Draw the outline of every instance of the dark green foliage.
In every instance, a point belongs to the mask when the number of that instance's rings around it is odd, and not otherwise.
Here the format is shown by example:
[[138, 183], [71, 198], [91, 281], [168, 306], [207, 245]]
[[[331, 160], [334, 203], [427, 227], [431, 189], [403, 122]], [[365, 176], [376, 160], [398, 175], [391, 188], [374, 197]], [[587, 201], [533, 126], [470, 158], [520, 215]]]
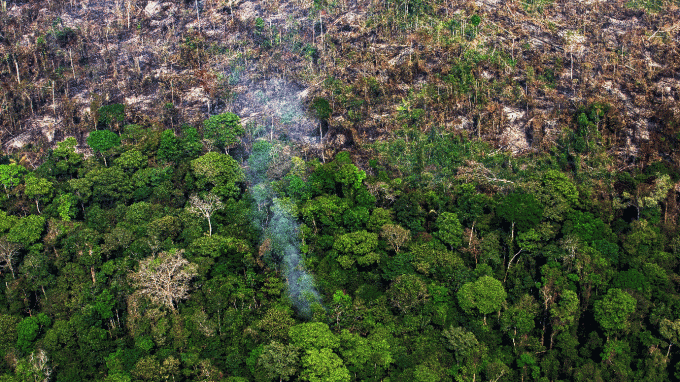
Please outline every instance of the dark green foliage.
[[92, 196], [92, 201], [100, 203], [113, 203], [119, 199], [127, 201], [134, 190], [134, 186], [129, 175], [124, 172], [120, 167], [112, 167], [110, 168], [102, 168], [91, 171], [82, 179], [86, 181], [87, 189], [73, 189], [79, 193], [85, 193], [89, 192]]
[[22, 175], [26, 173], [26, 169], [23, 167], [14, 163], [9, 164], [4, 164], [0, 165], [0, 182], [3, 186], [6, 192], [9, 193], [9, 191], [20, 183]]
[[189, 159], [193, 159], [199, 156], [203, 149], [203, 144], [201, 143], [199, 134], [196, 128], [184, 124], [182, 131], [181, 142], [181, 146], [183, 157]]
[[601, 325], [607, 335], [621, 334], [627, 332], [631, 325], [629, 318], [631, 314], [635, 311], [637, 301], [628, 293], [617, 288], [611, 288], [602, 299], [594, 303], [595, 318]]
[[356, 207], [346, 210], [343, 214], [343, 223], [346, 228], [351, 231], [357, 231], [363, 229], [368, 221], [369, 217], [369, 210], [364, 207]]
[[125, 104], [113, 104], [100, 107], [97, 112], [99, 125], [106, 128], [117, 128], [125, 119]]
[[309, 227], [313, 227], [316, 231], [329, 234], [340, 234], [344, 223], [343, 218], [343, 214], [349, 207], [346, 201], [334, 195], [330, 196], [320, 196], [305, 203], [300, 210], [303, 220]]
[[76, 138], [70, 137], [58, 143], [56, 148], [52, 152], [52, 158], [53, 163], [47, 162], [54, 166], [54, 176], [67, 175], [72, 176], [76, 174], [77, 169], [81, 164], [83, 158], [82, 154], [76, 153], [75, 149], [77, 145]]
[[41, 238], [45, 225], [45, 218], [37, 215], [31, 215], [20, 219], [11, 227], [7, 236], [9, 240], [27, 247], [36, 242]]
[[406, 313], [421, 307], [429, 298], [427, 287], [423, 281], [418, 277], [412, 274], [403, 274], [403, 275], [396, 277], [387, 292], [388, 297], [392, 305], [400, 311]]
[[173, 131], [169, 129], [165, 129], [161, 135], [160, 145], [157, 154], [158, 158], [165, 161], [169, 161], [173, 162], [179, 160], [182, 156], [182, 150], [181, 143], [180, 139], [176, 137]]
[[543, 209], [533, 195], [521, 192], [514, 192], [502, 199], [496, 209], [497, 215], [506, 222], [509, 226], [513, 227], [519, 231], [525, 231], [535, 226], [542, 219], [543, 213]]
[[[58, 143], [43, 165], [33, 171], [8, 160], [0, 166], [0, 181], [5, 189], [0, 216], [0, 342], [0, 380], [43, 380], [32, 362], [44, 351], [56, 381], [209, 380], [250, 381], [289, 380], [392, 381], [447, 380], [668, 380], [676, 371], [679, 302], [677, 287], [680, 247], [671, 186], [677, 181], [672, 165], [658, 164], [622, 175], [616, 171], [570, 174], [559, 172], [553, 158], [510, 156], [433, 126], [425, 135], [416, 130], [399, 132], [394, 140], [373, 145], [378, 155], [369, 159], [370, 171], [366, 175], [354, 152], [339, 152], [332, 161], [302, 160], [303, 154], [274, 141], [256, 140], [243, 163], [217, 151], [204, 154], [198, 130], [183, 125], [181, 134], [129, 124], [120, 139], [111, 131], [91, 132], [89, 145], [109, 163], [77, 154], [75, 138]], [[177, 250], [196, 267], [185, 299], [178, 299], [174, 309], [153, 302], [131, 278], [148, 259]], [[279, 261], [289, 250], [299, 250], [300, 262], [315, 277], [322, 304], [300, 315], [287, 292], [290, 282]], [[207, 236], [206, 219], [186, 211], [191, 194], [205, 198], [212, 191], [225, 206], [212, 216], [213, 234]], [[581, 154], [593, 154], [599, 145], [593, 132], [607, 124], [607, 115], [584, 108], [585, 120], [574, 119], [591, 143]], [[266, 225], [282, 212], [301, 223], [274, 230]], [[482, 16], [455, 16], [480, 34], [486, 25]], [[459, 58], [467, 70], [448, 72], [474, 76], [473, 58]], [[295, 249], [283, 246], [281, 236], [294, 241]], [[660, 178], [669, 184], [655, 194]]]
[[456, 202], [458, 213], [458, 217], [461, 221], [471, 227], [482, 215], [485, 211], [485, 209], [490, 207], [492, 200], [487, 195], [477, 192], [473, 184], [466, 183], [459, 186]]
[[648, 289], [648, 281], [646, 277], [636, 269], [631, 269], [631, 270], [620, 272], [617, 276], [613, 281], [613, 286], [622, 290], [637, 291], [642, 293]]
[[284, 178], [284, 182], [287, 183], [285, 194], [290, 197], [296, 200], [306, 200], [310, 198], [311, 194], [309, 188], [308, 183], [303, 180], [300, 176], [288, 174]]
[[465, 61], [456, 61], [451, 64], [449, 72], [444, 79], [444, 81], [449, 82], [454, 90], [454, 95], [458, 97], [469, 94], [472, 90], [474, 85], [475, 79], [472, 73], [472, 64]]
[[604, 127], [600, 126], [603, 117], [611, 106], [604, 104], [594, 104], [587, 107], [583, 107], [576, 111], [576, 129], [568, 135], [571, 150], [577, 153], [585, 153], [594, 150], [599, 142], [601, 137], [600, 130]]
[[408, 251], [403, 253], [399, 253], [389, 259], [386, 264], [381, 267], [384, 274], [384, 278], [387, 280], [392, 280], [399, 276], [406, 274], [415, 273], [414, 268], [411, 263], [412, 259], [412, 255]]
[[477, 281], [464, 284], [457, 294], [459, 304], [463, 310], [469, 313], [476, 311], [484, 315], [499, 311], [505, 301], [507, 294], [502, 286], [501, 282], [489, 276], [482, 276]]
[[329, 102], [324, 98], [316, 97], [310, 105], [310, 109], [315, 118], [324, 121], [329, 119], [332, 114], [332, 110]]
[[455, 249], [461, 246], [462, 242], [463, 229], [456, 213], [444, 212], [437, 217], [436, 223], [438, 230], [436, 235], [441, 241], [452, 249]]
[[241, 125], [240, 117], [232, 113], [225, 113], [211, 116], [203, 122], [203, 136], [205, 139], [212, 140], [218, 148], [226, 150], [240, 142], [240, 138], [245, 132], [244, 128]]
[[48, 326], [52, 324], [51, 319], [46, 314], [42, 313], [34, 317], [28, 317], [19, 322], [16, 327], [17, 337], [17, 347], [25, 354], [30, 353], [33, 348], [33, 344], [40, 334], [44, 334]]
[[603, 255], [610, 262], [615, 265], [619, 263], [619, 253], [620, 247], [613, 243], [609, 242], [605, 240], [598, 239], [593, 241], [593, 247]]
[[113, 132], [109, 130], [98, 130], [90, 133], [87, 139], [88, 145], [96, 152], [102, 153], [112, 148], [120, 145], [121, 141], [120, 136]]
[[591, 213], [579, 211], [574, 211], [568, 215], [563, 226], [563, 233], [566, 235], [574, 235], [586, 243], [590, 244], [597, 240], [612, 242], [616, 242], [616, 239], [609, 226], [608, 226], [600, 219], [594, 217]]
[[393, 209], [395, 212], [395, 219], [399, 224], [415, 233], [416, 232], [420, 232], [424, 230], [425, 216], [425, 212], [412, 194], [410, 194], [401, 198], [396, 202]]
[[214, 152], [210, 152], [190, 162], [191, 166], [196, 178], [196, 189], [202, 192], [211, 190], [215, 193], [225, 198], [232, 198], [237, 197], [240, 193], [239, 184], [244, 181], [244, 175], [239, 165], [233, 158], [228, 155]]

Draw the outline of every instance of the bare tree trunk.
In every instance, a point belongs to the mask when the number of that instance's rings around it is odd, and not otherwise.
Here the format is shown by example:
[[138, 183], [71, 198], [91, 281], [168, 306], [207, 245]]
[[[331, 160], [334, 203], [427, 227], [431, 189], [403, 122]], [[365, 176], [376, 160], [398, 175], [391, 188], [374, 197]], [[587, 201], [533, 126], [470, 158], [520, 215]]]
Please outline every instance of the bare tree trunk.
[[197, 17], [199, 33], [201, 30], [201, 22], [198, 5], [198, 0], [195, 0], [195, 5]]
[[14, 59], [16, 71], [17, 77], [17, 81], [20, 85], [21, 82], [19, 70], [18, 63], [15, 55]]
[[553, 329], [550, 336], [550, 350], [554, 349], [553, 348], [554, 340], [554, 336], [556, 335], [556, 331], [553, 327]]
[[509, 270], [512, 264], [512, 262], [522, 251], [522, 249], [519, 250], [511, 259], [508, 264], [508, 268], [507, 268], [505, 276], [503, 282], [505, 282], [506, 281]]

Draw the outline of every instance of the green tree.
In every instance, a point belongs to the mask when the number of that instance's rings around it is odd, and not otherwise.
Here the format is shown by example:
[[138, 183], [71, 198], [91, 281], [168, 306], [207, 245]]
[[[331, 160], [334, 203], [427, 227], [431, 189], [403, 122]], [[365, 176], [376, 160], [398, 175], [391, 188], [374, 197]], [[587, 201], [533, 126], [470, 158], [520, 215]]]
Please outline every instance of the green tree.
[[341, 358], [329, 348], [325, 348], [319, 349], [313, 348], [306, 351], [306, 353], [302, 358], [303, 369], [300, 376], [301, 380], [312, 382], [349, 382], [351, 378], [348, 370], [345, 366]]
[[291, 316], [292, 313], [290, 309], [286, 307], [275, 306], [267, 310], [261, 320], [257, 322], [256, 327], [262, 331], [266, 338], [276, 341], [284, 341], [289, 335], [291, 327], [295, 325], [295, 321]]
[[565, 290], [561, 293], [559, 302], [553, 305], [550, 311], [552, 319], [552, 326], [553, 330], [550, 337], [550, 347], [552, 350], [554, 337], [560, 332], [569, 329], [578, 319], [580, 311], [579, 310], [579, 300], [576, 292], [569, 290]]
[[360, 206], [356, 206], [351, 208], [350, 208], [343, 213], [343, 223], [347, 230], [352, 231], [357, 231], [362, 230], [365, 226], [369, 218], [369, 212], [368, 208]]
[[21, 321], [20, 317], [7, 314], [2, 314], [0, 317], [0, 356], [4, 357], [8, 353], [16, 346], [18, 337], [17, 328], [17, 324]]
[[33, 176], [27, 176], [25, 180], [25, 188], [24, 193], [30, 198], [34, 199], [38, 213], [41, 213], [39, 206], [39, 200], [49, 197], [52, 191], [53, 187], [52, 183], [46, 179]]
[[353, 163], [347, 163], [340, 166], [335, 173], [335, 181], [342, 186], [343, 197], [354, 197], [357, 190], [363, 186], [363, 181], [366, 177], [366, 173], [362, 170], [359, 170]]
[[106, 152], [115, 147], [119, 146], [121, 142], [120, 137], [115, 133], [109, 130], [97, 130], [91, 132], [87, 138], [87, 142], [90, 147], [95, 152], [101, 154], [106, 167], [107, 165], [106, 156]]
[[239, 184], [245, 180], [244, 175], [238, 163], [228, 155], [214, 152], [210, 152], [196, 159], [191, 161], [191, 166], [196, 178], [196, 188], [200, 190], [205, 190], [209, 188], [216, 194], [224, 198], [236, 198], [240, 193]]
[[533, 355], [526, 353], [522, 353], [517, 360], [517, 366], [522, 369], [522, 380], [531, 376], [535, 380], [539, 380], [540, 374], [540, 367], [536, 359]]
[[372, 211], [367, 223], [367, 229], [372, 232], [378, 232], [382, 229], [384, 225], [389, 224], [394, 224], [392, 216], [392, 212], [390, 210], [378, 207]]
[[452, 250], [456, 249], [462, 245], [463, 228], [458, 218], [457, 214], [449, 212], [442, 212], [437, 218], [436, 222], [438, 229], [436, 236], [438, 238]]
[[97, 112], [98, 117], [97, 121], [100, 126], [113, 128], [114, 130], [118, 130], [120, 126], [125, 120], [125, 104], [111, 104], [100, 107]]
[[361, 336], [355, 333], [350, 333], [347, 329], [343, 329], [339, 336], [341, 343], [340, 353], [349, 371], [356, 375], [356, 379], [363, 380], [367, 380], [371, 379], [376, 380], [381, 377], [382, 373], [394, 362], [392, 355], [390, 351], [390, 346], [386, 339], [377, 335], [372, 335], [367, 338]]
[[555, 221], [561, 222], [578, 203], [579, 197], [579, 192], [574, 183], [564, 174], [555, 170], [549, 170], [544, 175], [539, 185], [529, 190], [533, 193], [544, 208], [543, 213], [544, 217]]
[[75, 137], [68, 137], [61, 142], [57, 143], [57, 147], [52, 151], [52, 158], [54, 162], [55, 176], [64, 175], [74, 176], [81, 164], [83, 159], [83, 155], [76, 152], [76, 148], [78, 143]]
[[196, 128], [185, 124], [182, 128], [181, 144], [182, 154], [184, 158], [192, 159], [199, 156], [203, 150], [203, 145], [200, 139], [200, 136]]
[[634, 221], [631, 225], [630, 231], [623, 240], [622, 246], [628, 256], [624, 261], [631, 262], [635, 259], [644, 257], [656, 251], [656, 249], [660, 247], [661, 241], [661, 236], [657, 230], [659, 229], [644, 219]]
[[92, 195], [92, 181], [85, 178], [76, 178], [74, 179], [70, 179], [68, 182], [69, 189], [72, 191], [77, 201], [80, 202], [81, 208], [84, 212], [85, 208], [85, 203], [88, 203]]
[[313, 228], [315, 234], [323, 234], [334, 235], [343, 232], [342, 215], [349, 207], [346, 199], [342, 199], [336, 195], [322, 195], [308, 201], [303, 205], [300, 211], [306, 225]]
[[464, 183], [458, 187], [456, 203], [459, 211], [458, 216], [462, 223], [474, 227], [478, 219], [483, 215], [485, 207], [490, 206], [491, 198], [483, 193], [478, 192], [474, 184], [470, 183]]
[[680, 319], [673, 321], [664, 318], [660, 323], [660, 327], [659, 329], [660, 333], [664, 338], [668, 339], [669, 343], [668, 349], [666, 355], [667, 359], [672, 345], [680, 343]]
[[300, 366], [300, 356], [298, 347], [291, 345], [284, 345], [274, 341], [264, 347], [258, 358], [257, 363], [258, 367], [262, 369], [264, 375], [267, 380], [277, 379], [280, 381], [287, 381], [296, 374]]
[[513, 192], [502, 200], [496, 209], [497, 215], [506, 222], [511, 225], [511, 234], [514, 239], [515, 228], [521, 231], [525, 231], [535, 226], [541, 219], [543, 215], [543, 209], [533, 195], [521, 192]]
[[424, 228], [423, 226], [425, 222], [425, 212], [421, 206], [415, 193], [411, 193], [401, 196], [394, 204], [393, 211], [395, 212], [396, 220], [401, 226], [408, 229], [413, 233], [422, 232]]
[[462, 259], [454, 252], [433, 246], [432, 243], [411, 243], [410, 250], [411, 263], [417, 272], [427, 275], [434, 274], [440, 280], [447, 280], [455, 274], [454, 272], [459, 269], [465, 269]]
[[175, 135], [174, 131], [170, 129], [165, 129], [161, 134], [159, 148], [157, 152], [157, 158], [162, 161], [171, 162], [176, 162], [182, 157], [182, 153], [181, 140]]
[[79, 188], [73, 190], [77, 193], [75, 194], [88, 195], [87, 186], [91, 186], [90, 194], [92, 197], [93, 201], [103, 204], [111, 204], [120, 201], [128, 201], [134, 189], [132, 181], [129, 175], [124, 172], [121, 168], [115, 166], [110, 168], [105, 168], [99, 167], [87, 173], [83, 182], [81, 179], [71, 179], [68, 184]]
[[412, 274], [406, 274], [397, 277], [392, 283], [387, 292], [388, 297], [393, 306], [405, 313], [407, 313], [414, 309], [423, 305], [429, 298], [429, 296], [426, 284], [417, 276]]
[[484, 323], [486, 315], [500, 310], [507, 296], [505, 291], [501, 282], [490, 276], [482, 276], [477, 281], [465, 283], [457, 293], [458, 300], [460, 305], [466, 312], [471, 313], [475, 310], [484, 315]]
[[595, 318], [600, 324], [606, 333], [608, 338], [614, 334], [626, 332], [630, 327], [629, 316], [635, 311], [637, 302], [635, 298], [618, 288], [613, 288], [608, 290], [606, 295], [602, 299], [595, 302], [594, 305]]
[[6, 232], [11, 228], [16, 225], [19, 219], [19, 218], [13, 215], [7, 215], [6, 211], [0, 210], [0, 232]]
[[341, 265], [346, 269], [352, 266], [355, 260], [359, 265], [366, 266], [376, 263], [379, 259], [379, 255], [375, 251], [378, 245], [378, 234], [372, 233], [363, 230], [338, 236], [333, 245], [334, 249], [342, 254], [338, 259]]
[[44, 334], [48, 327], [52, 325], [52, 321], [45, 313], [40, 313], [35, 316], [27, 317], [17, 324], [17, 347], [26, 354], [30, 353], [33, 348], [33, 344], [41, 334]]
[[290, 328], [289, 332], [289, 336], [293, 344], [300, 347], [304, 350], [308, 350], [311, 348], [328, 348], [335, 349], [340, 345], [340, 341], [338, 339], [331, 331], [327, 324], [319, 322], [311, 322], [296, 325]]
[[54, 275], [50, 273], [49, 265], [49, 260], [42, 250], [42, 244], [36, 244], [30, 248], [28, 253], [24, 258], [19, 268], [20, 273], [23, 275], [27, 283], [29, 290], [37, 291], [39, 287], [42, 291], [44, 296], [47, 297], [45, 287], [49, 286], [54, 280]]
[[204, 129], [203, 134], [204, 138], [212, 141], [216, 147], [225, 150], [225, 155], [228, 151], [228, 149], [240, 142], [240, 138], [245, 132], [241, 124], [240, 118], [235, 114], [229, 112], [211, 116], [203, 122]]
[[518, 339], [521, 347], [522, 343], [522, 339], [526, 339], [535, 327], [535, 323], [539, 310], [539, 306], [534, 297], [528, 294], [523, 294], [517, 302], [506, 309], [501, 317], [501, 329], [507, 332], [513, 343], [513, 347], [516, 348]]
[[332, 110], [329, 102], [325, 99], [320, 97], [316, 97], [310, 104], [310, 109], [314, 117], [324, 121], [329, 119], [332, 113]]
[[69, 193], [65, 193], [55, 198], [55, 202], [57, 206], [57, 212], [62, 221], [67, 222], [74, 218], [76, 214], [76, 207], [77, 199], [73, 194]]
[[464, 359], [468, 357], [479, 344], [477, 339], [474, 334], [461, 327], [452, 327], [443, 331], [443, 335], [446, 342], [446, 346], [453, 351], [459, 364], [464, 361]]
[[10, 241], [21, 244], [26, 248], [40, 239], [45, 226], [45, 217], [34, 215], [30, 215], [19, 219], [17, 223], [10, 229], [7, 237]]
[[3, 186], [8, 196], [11, 189], [20, 184], [22, 175], [26, 173], [26, 170], [23, 166], [13, 163], [9, 164], [4, 164], [0, 165], [0, 182]]
[[114, 164], [131, 173], [141, 168], [146, 167], [148, 158], [138, 150], [132, 149], [133, 150], [128, 150], [122, 153], [119, 157], [115, 159]]

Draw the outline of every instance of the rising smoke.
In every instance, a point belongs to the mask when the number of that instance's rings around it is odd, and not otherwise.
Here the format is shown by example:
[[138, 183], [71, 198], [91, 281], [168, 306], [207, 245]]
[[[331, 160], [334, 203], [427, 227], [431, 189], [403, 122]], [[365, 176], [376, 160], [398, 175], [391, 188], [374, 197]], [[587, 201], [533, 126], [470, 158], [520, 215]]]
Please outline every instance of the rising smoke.
[[249, 77], [248, 73], [255, 73], [254, 63], [244, 62], [241, 71], [224, 71], [235, 89], [225, 111], [229, 111], [238, 115], [245, 126], [248, 135], [246, 146], [252, 146], [246, 165], [250, 190], [258, 209], [254, 223], [263, 232], [262, 245], [268, 249], [268, 259], [279, 266], [287, 284], [287, 291], [290, 299], [300, 314], [309, 317], [313, 305], [321, 303], [321, 298], [315, 284], [313, 276], [306, 270], [300, 248], [297, 220], [288, 205], [276, 193], [272, 188], [272, 179], [284, 175], [278, 171], [271, 171], [275, 151], [286, 141], [290, 145], [302, 145], [315, 151], [323, 147], [319, 130], [319, 122], [314, 118], [310, 118], [306, 112], [302, 102], [307, 98], [308, 89], [285, 79], [273, 77], [266, 79]]
[[270, 260], [277, 261], [286, 281], [288, 296], [300, 314], [307, 317], [311, 316], [311, 309], [314, 304], [321, 304], [321, 299], [312, 276], [305, 268], [303, 259], [299, 249], [300, 245], [298, 238], [298, 224], [291, 211], [294, 207], [286, 203], [284, 199], [279, 199], [271, 186], [271, 181], [267, 175], [267, 171], [272, 160], [272, 143], [262, 139], [255, 142], [250, 156], [248, 160], [248, 173], [251, 184], [251, 192], [256, 203], [259, 214], [255, 224], [264, 231], [264, 240], [267, 244]]
[[267, 79], [253, 83], [244, 80], [239, 87], [240, 92], [236, 95], [229, 106], [231, 111], [240, 116], [244, 124], [252, 126], [257, 131], [255, 135], [265, 137], [270, 140], [284, 136], [292, 141], [309, 146], [319, 146], [318, 123], [314, 118], [310, 118], [303, 107], [303, 101], [307, 96], [307, 90], [300, 86], [280, 78]]

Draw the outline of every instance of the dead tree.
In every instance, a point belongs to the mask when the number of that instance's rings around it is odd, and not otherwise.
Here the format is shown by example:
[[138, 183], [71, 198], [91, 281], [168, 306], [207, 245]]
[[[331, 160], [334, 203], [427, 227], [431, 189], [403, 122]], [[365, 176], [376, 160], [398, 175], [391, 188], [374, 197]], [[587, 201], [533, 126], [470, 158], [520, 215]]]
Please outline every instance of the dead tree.
[[224, 205], [219, 196], [211, 192], [204, 197], [200, 197], [195, 194], [191, 196], [189, 201], [190, 205], [187, 209], [190, 213], [201, 215], [206, 218], [209, 224], [209, 236], [211, 236], [212, 232], [211, 216], [217, 211], [223, 208]]
[[176, 303], [187, 298], [191, 289], [191, 281], [197, 274], [197, 265], [190, 262], [183, 257], [183, 251], [174, 251], [170, 252], [162, 252], [155, 256], [150, 257], [144, 260], [140, 261], [139, 270], [130, 274], [129, 276], [135, 288], [137, 288], [136, 294], [146, 297], [154, 303], [168, 307], [174, 312], [176, 309]]
[[14, 267], [13, 265], [15, 262], [20, 249], [21, 249], [21, 245], [10, 241], [5, 237], [0, 239], [0, 262], [3, 268], [9, 268], [12, 274], [13, 278], [15, 278]]

